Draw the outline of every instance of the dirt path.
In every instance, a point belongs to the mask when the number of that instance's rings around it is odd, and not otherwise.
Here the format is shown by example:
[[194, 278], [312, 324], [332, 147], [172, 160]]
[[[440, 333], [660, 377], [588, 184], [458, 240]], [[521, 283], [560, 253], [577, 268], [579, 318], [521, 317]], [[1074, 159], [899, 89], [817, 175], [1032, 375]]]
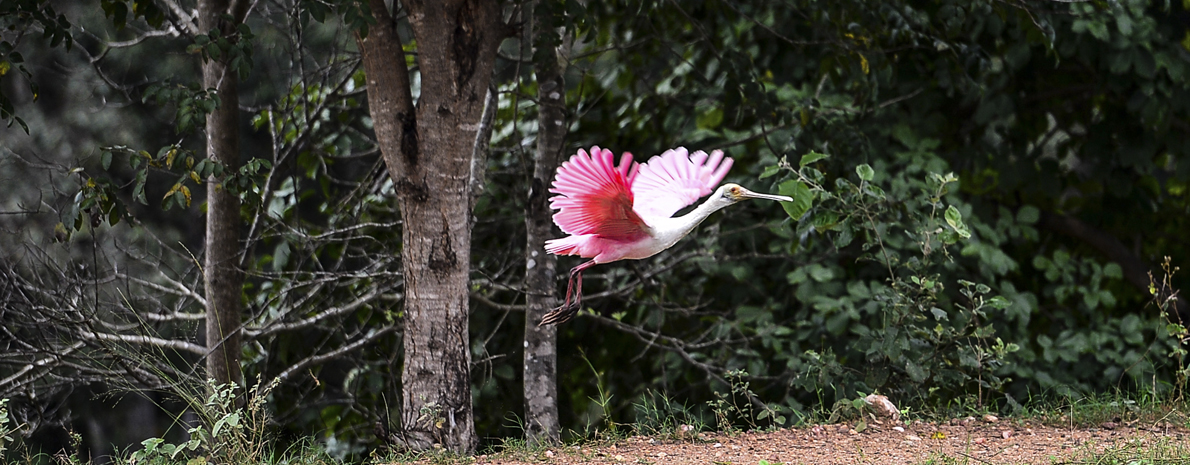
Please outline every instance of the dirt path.
[[1162, 444], [1190, 453], [1190, 435], [1187, 430], [1167, 424], [1161, 427], [1106, 424], [1102, 427], [1078, 429], [968, 420], [945, 424], [915, 423], [898, 431], [892, 428], [875, 426], [859, 434], [845, 425], [831, 425], [782, 430], [770, 433], [747, 433], [728, 435], [704, 433], [688, 440], [659, 440], [646, 437], [633, 437], [611, 443], [561, 447], [532, 454], [501, 454], [476, 457], [475, 464], [509, 465], [551, 463], [564, 464], [596, 464], [609, 463], [751, 465], [767, 463], [802, 464], [913, 464], [926, 463], [1053, 464], [1088, 458], [1089, 454], [1109, 448]]

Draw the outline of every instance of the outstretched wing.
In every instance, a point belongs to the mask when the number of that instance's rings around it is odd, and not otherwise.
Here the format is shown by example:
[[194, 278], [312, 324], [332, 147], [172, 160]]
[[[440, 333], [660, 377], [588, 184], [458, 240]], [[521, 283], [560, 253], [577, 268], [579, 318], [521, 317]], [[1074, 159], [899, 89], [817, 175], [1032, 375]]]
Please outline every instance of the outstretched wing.
[[711, 193], [725, 177], [733, 162], [732, 158], [725, 158], [720, 150], [713, 151], [709, 156], [701, 150], [691, 154], [682, 146], [652, 158], [640, 167], [639, 172], [632, 184], [632, 193], [637, 201], [633, 208], [639, 216], [669, 218], [680, 209], [693, 203], [702, 197]]
[[633, 209], [632, 180], [639, 165], [633, 162], [631, 154], [625, 152], [618, 167], [614, 165], [612, 151], [595, 146], [589, 153], [582, 149], [559, 168], [550, 192], [558, 195], [550, 199], [551, 208], [558, 211], [553, 217], [555, 223], [567, 234], [578, 235], [593, 234], [617, 240], [636, 240], [648, 234], [648, 226]]

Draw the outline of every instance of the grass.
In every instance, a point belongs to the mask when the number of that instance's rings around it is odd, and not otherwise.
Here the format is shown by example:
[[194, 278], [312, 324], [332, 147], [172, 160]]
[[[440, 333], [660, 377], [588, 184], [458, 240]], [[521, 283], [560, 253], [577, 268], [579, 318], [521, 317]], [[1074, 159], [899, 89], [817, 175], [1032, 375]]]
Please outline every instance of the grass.
[[1075, 454], [1073, 458], [1065, 463], [1080, 463], [1109, 465], [1176, 464], [1190, 463], [1190, 449], [1187, 445], [1174, 442], [1166, 438], [1154, 441], [1146, 441], [1142, 439], [1128, 441], [1123, 444], [1108, 447], [1101, 451], [1097, 452], [1093, 450]]
[[[1148, 465], [1183, 464], [1190, 463], [1190, 446], [1163, 438], [1156, 440], [1149, 440], [1138, 438], [1102, 447], [1098, 444], [1086, 444], [1065, 457], [1051, 456], [1048, 463], [1055, 465]], [[917, 465], [970, 465], [986, 463], [992, 463], [968, 454], [957, 455], [943, 454], [936, 454]], [[1012, 463], [1000, 460], [993, 463]]]
[[[312, 438], [297, 443], [282, 451], [273, 450], [272, 438], [264, 430], [263, 406], [258, 400], [267, 388], [250, 389], [248, 405], [237, 408], [232, 405], [233, 392], [225, 388], [209, 395], [203, 404], [209, 409], [207, 426], [194, 432], [203, 441], [192, 449], [185, 443], [171, 447], [158, 439], [156, 443], [131, 448], [115, 458], [117, 463], [126, 463], [176, 465], [202, 463], [192, 461], [212, 454], [236, 458], [238, 463], [331, 465], [345, 463], [328, 455], [320, 443]], [[657, 392], [649, 392], [636, 403], [636, 423], [615, 425], [605, 416], [599, 425], [591, 425], [584, 431], [570, 431], [567, 436], [574, 439], [564, 444], [532, 444], [519, 437], [507, 438], [481, 452], [489, 459], [534, 463], [564, 463], [593, 459], [593, 448], [605, 449], [632, 436], [647, 436], [662, 442], [701, 442], [698, 434], [712, 428], [711, 422], [703, 420], [688, 406], [674, 401]], [[1080, 399], [1028, 400], [1018, 414], [1000, 420], [1000, 424], [1021, 427], [1036, 425], [1074, 429], [1100, 428], [1109, 421], [1120, 432], [1173, 426], [1190, 428], [1190, 403], [1150, 397], [1115, 394], [1085, 397]], [[1190, 445], [1149, 437], [1110, 443], [1088, 443], [1076, 449], [1058, 449], [1064, 458], [1053, 458], [1051, 463], [1104, 464], [1153, 464], [1190, 463]], [[438, 464], [472, 464], [477, 458], [440, 450], [415, 453], [400, 453], [377, 450], [364, 460], [369, 464], [419, 463]], [[53, 454], [32, 454], [2, 430], [6, 425], [0, 421], [0, 444], [12, 446], [5, 457], [16, 462], [86, 465], [77, 451], [66, 450]], [[974, 454], [974, 445], [969, 445], [970, 450], [935, 454], [919, 464], [979, 464], [988, 458]], [[915, 411], [910, 421], [948, 419], [940, 412]], [[600, 398], [590, 399], [597, 406], [611, 395], [602, 391]], [[983, 412], [967, 408], [966, 413], [978, 418]], [[221, 423], [223, 428], [215, 432], [214, 426]], [[1020, 435], [1020, 445], [1028, 440]], [[719, 431], [730, 436], [733, 431]], [[859, 416], [844, 420], [857, 421]], [[233, 425], [229, 418], [238, 418]]]

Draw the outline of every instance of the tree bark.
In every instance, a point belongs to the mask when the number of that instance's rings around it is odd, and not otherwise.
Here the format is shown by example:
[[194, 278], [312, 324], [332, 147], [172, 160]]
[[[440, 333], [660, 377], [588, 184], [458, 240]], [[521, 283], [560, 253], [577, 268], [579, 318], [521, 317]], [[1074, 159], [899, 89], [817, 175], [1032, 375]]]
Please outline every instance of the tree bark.
[[404, 225], [402, 255], [405, 280], [401, 431], [397, 434], [411, 450], [425, 450], [438, 443], [451, 450], [469, 454], [476, 446], [471, 400], [468, 319], [470, 251], [471, 165], [480, 125], [498, 45], [504, 37], [498, 3], [484, 0], [404, 2], [418, 49], [417, 56], [421, 79], [421, 94], [415, 107], [410, 93], [410, 81], [394, 19], [381, 0], [368, 1], [377, 23], [359, 43], [367, 76], [369, 107], [382, 154], [395, 187]]
[[[204, 290], [207, 303], [205, 337], [209, 353], [206, 360], [207, 376], [219, 383], [239, 384], [242, 378], [240, 366], [243, 271], [239, 268], [240, 204], [238, 196], [222, 188], [219, 180], [213, 176], [208, 179], [204, 272]], [[220, 60], [207, 60], [202, 67], [204, 89], [215, 89], [220, 104], [206, 119], [207, 157], [223, 165], [226, 176], [239, 170], [238, 119], [237, 73]], [[198, 26], [200, 33], [206, 33], [218, 27], [225, 33], [231, 33], [246, 12], [246, 1], [204, 0], [198, 4]], [[232, 14], [234, 19], [229, 22], [220, 17], [225, 14]]]
[[[565, 88], [561, 67], [551, 49], [547, 59], [535, 61], [535, 70], [538, 87], [538, 129], [533, 178], [526, 207], [526, 312], [524, 336], [524, 361], [523, 386], [526, 441], [532, 444], [559, 441], [559, 426], [556, 385], [557, 325], [538, 326], [542, 317], [557, 305], [556, 292], [557, 258], [545, 251], [544, 242], [554, 236], [551, 211], [548, 202], [548, 187], [560, 162], [567, 129], [565, 109]], [[538, 35], [558, 34], [547, 26], [540, 15], [535, 14], [531, 32], [524, 38], [537, 44], [554, 42], [546, 40], [538, 40]]]

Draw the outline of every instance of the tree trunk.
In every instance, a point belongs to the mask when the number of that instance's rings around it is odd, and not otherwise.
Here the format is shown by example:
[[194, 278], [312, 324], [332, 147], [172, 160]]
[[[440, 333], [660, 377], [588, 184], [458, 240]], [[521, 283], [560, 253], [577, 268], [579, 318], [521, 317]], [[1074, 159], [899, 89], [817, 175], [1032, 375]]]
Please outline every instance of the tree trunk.
[[[553, 225], [548, 200], [548, 187], [560, 162], [567, 129], [565, 118], [565, 88], [560, 66], [550, 45], [545, 59], [535, 60], [538, 89], [538, 134], [533, 178], [526, 207], [526, 313], [524, 337], [525, 343], [523, 385], [526, 440], [531, 444], [559, 441], [559, 426], [556, 385], [557, 325], [538, 326], [542, 317], [557, 305], [556, 292], [557, 258], [545, 252], [544, 242], [553, 237]], [[536, 44], [554, 44], [555, 40], [539, 40], [539, 36], [557, 33], [548, 27], [540, 14], [535, 14], [532, 31], [526, 38]]]
[[408, 16], [418, 48], [417, 56], [421, 78], [421, 93], [415, 109], [412, 100], [404, 55], [392, 16], [380, 0], [368, 1], [377, 23], [359, 43], [367, 76], [369, 106], [380, 148], [395, 186], [404, 226], [402, 255], [405, 281], [404, 348], [401, 430], [397, 435], [413, 450], [425, 450], [438, 443], [451, 450], [469, 454], [476, 446], [471, 400], [468, 319], [470, 248], [470, 197], [471, 159], [479, 139], [479, 129], [498, 45], [504, 37], [497, 2], [482, 0], [407, 2]]
[[[206, 361], [207, 375], [218, 383], [239, 384], [241, 380], [240, 359], [243, 272], [239, 267], [240, 204], [238, 196], [220, 187], [220, 180], [212, 176], [208, 181], [204, 274], [204, 290], [207, 303], [205, 336], [209, 354]], [[203, 63], [203, 88], [216, 90], [220, 105], [206, 118], [207, 157], [222, 164], [226, 175], [236, 172], [239, 168], [238, 123], [238, 96], [236, 72], [227, 68], [226, 63], [218, 60], [210, 60]], [[205, 0], [199, 2], [198, 28], [203, 34], [217, 27], [226, 33], [234, 31], [235, 23], [243, 19], [243, 1], [237, 1], [234, 6], [227, 0]], [[229, 23], [220, 16], [234, 13], [235, 19]]]

